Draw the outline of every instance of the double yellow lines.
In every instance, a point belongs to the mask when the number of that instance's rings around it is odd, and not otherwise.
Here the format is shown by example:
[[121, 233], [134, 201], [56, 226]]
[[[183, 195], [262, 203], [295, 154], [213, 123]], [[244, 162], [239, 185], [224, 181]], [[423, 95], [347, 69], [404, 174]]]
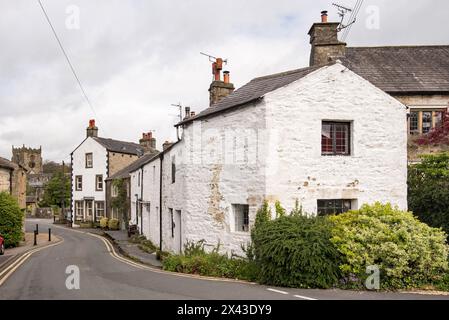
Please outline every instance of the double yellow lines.
[[0, 271], [0, 286], [22, 265], [31, 255], [44, 249], [55, 246], [60, 244], [64, 241], [62, 240], [61, 240], [57, 242], [49, 245], [37, 248], [26, 252], [14, 261], [2, 271]]

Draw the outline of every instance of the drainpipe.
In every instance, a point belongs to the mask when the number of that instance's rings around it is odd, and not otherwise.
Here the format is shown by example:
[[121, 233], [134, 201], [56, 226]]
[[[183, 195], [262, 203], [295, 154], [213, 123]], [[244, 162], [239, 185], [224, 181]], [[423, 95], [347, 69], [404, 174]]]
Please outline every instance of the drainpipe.
[[13, 196], [13, 175], [14, 169], [11, 169], [10, 172], [10, 195]]
[[143, 235], [143, 179], [143, 166], [141, 169], [141, 181], [140, 185], [141, 185], [140, 191], [141, 191], [140, 199], [141, 201], [140, 208], [141, 220], [140, 218], [141, 224], [141, 235]]
[[163, 164], [164, 155], [165, 154], [161, 153], [160, 158], [160, 182], [159, 189], [160, 187], [159, 201], [160, 219], [160, 251], [162, 251], [162, 210], [162, 178], [163, 174], [162, 173], [163, 167], [162, 163]]

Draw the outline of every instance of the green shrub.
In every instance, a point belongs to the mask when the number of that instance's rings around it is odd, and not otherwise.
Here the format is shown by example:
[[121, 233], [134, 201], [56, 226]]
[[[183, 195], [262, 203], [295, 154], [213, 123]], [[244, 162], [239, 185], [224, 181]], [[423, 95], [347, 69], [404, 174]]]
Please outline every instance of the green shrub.
[[138, 246], [141, 250], [147, 253], [152, 253], [156, 251], [157, 249], [157, 248], [150, 240], [146, 240], [144, 236], [143, 238], [140, 242]]
[[311, 217], [292, 215], [258, 224], [252, 231], [253, 251], [256, 264], [259, 268], [258, 281], [265, 284], [291, 287], [310, 288], [308, 287], [328, 288], [337, 284], [341, 274], [338, 267], [341, 262], [340, 254], [330, 241], [331, 233], [331, 225], [326, 217]]
[[119, 220], [114, 218], [111, 218], [108, 222], [108, 228], [111, 230], [119, 230]]
[[140, 244], [141, 242], [146, 240], [146, 237], [144, 235], [140, 235], [137, 234], [133, 235], [127, 240], [132, 243]]
[[82, 228], [92, 228], [94, 224], [93, 223], [92, 221], [82, 221], [79, 224], [81, 229]]
[[204, 249], [204, 241], [202, 240], [197, 242], [188, 242], [184, 247], [184, 253], [181, 255], [169, 255], [163, 259], [163, 269], [169, 271], [208, 276], [229, 278], [247, 280], [255, 280], [255, 266], [253, 262], [238, 258], [229, 258], [227, 255], [219, 253], [219, 245], [211, 252], [206, 252]]
[[276, 201], [275, 204], [276, 218], [278, 218], [282, 217], [286, 215], [286, 211], [282, 206], [280, 202], [281, 201]]
[[104, 217], [100, 219], [100, 226], [102, 229], [106, 229], [108, 226], [109, 219], [106, 217]]
[[13, 247], [18, 245], [23, 238], [23, 234], [22, 230], [23, 224], [23, 213], [18, 204], [15, 198], [4, 192], [0, 192], [0, 234], [4, 237], [5, 243], [5, 247]]
[[366, 266], [377, 265], [380, 271], [380, 282], [381, 288], [402, 288], [417, 287], [437, 280], [448, 268], [448, 247], [445, 242], [445, 234], [441, 230], [432, 228], [419, 221], [409, 212], [402, 211], [387, 204], [377, 203], [373, 205], [364, 205], [358, 210], [352, 211], [329, 218], [334, 224], [332, 231], [332, 241], [340, 253], [344, 255], [345, 261], [339, 265], [346, 279], [353, 278], [354, 283], [362, 286], [366, 277]]
[[449, 153], [442, 153], [442, 154], [422, 156], [421, 163], [410, 165], [408, 172], [408, 205], [410, 210], [422, 221], [433, 227], [442, 227], [446, 234], [449, 234]]

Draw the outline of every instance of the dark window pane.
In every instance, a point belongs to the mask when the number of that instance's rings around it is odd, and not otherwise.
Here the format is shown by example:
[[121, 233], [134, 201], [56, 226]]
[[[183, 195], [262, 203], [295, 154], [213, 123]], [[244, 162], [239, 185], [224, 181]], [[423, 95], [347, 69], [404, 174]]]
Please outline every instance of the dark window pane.
[[349, 143], [350, 131], [350, 123], [334, 122], [322, 122], [322, 155], [349, 155], [350, 153]]
[[317, 200], [318, 208], [318, 215], [322, 216], [327, 215], [338, 214], [346, 212], [350, 210], [351, 210], [351, 200], [333, 199], [329, 200]]
[[422, 133], [426, 133], [430, 132], [432, 125], [432, 112], [422, 112]]
[[418, 112], [411, 112], [410, 115], [410, 134], [413, 134], [418, 133]]

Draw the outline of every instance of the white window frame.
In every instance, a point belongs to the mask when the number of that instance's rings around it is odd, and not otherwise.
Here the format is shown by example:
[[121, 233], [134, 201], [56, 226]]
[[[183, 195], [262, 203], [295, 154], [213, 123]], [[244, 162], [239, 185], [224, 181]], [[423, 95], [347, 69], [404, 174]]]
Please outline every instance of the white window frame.
[[93, 168], [93, 153], [86, 153], [85, 156], [85, 167], [88, 168]]
[[82, 181], [83, 179], [82, 175], [79, 175], [75, 176], [75, 190], [78, 191], [82, 191], [82, 187], [83, 181]]
[[[95, 214], [97, 218], [106, 216], [105, 215], [105, 202], [103, 201], [95, 201]], [[102, 204], [102, 208], [100, 210], [98, 206], [100, 204], [101, 204]], [[101, 212], [103, 213], [98, 213]]]
[[[103, 191], [104, 185], [103, 179], [103, 175], [96, 175], [95, 178], [95, 185], [96, 189], [94, 190], [99, 191]], [[101, 184], [101, 188], [100, 186]]]

